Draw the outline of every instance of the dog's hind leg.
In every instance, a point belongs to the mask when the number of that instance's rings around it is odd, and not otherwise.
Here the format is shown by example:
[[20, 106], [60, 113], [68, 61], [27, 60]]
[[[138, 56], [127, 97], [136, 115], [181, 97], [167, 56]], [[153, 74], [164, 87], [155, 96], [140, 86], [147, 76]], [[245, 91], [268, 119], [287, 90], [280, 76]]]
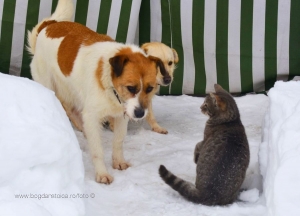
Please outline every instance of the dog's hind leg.
[[41, 59], [39, 59], [35, 56], [34, 56], [30, 65], [31, 74], [34, 81], [35, 81], [41, 84], [45, 87], [53, 91], [55, 90], [54, 84], [53, 82], [53, 78], [50, 71], [45, 71], [46, 65], [45, 67], [46, 63]]
[[129, 117], [125, 116], [114, 117], [114, 128], [113, 147], [113, 156], [112, 154], [113, 162], [113, 168], [116, 169], [122, 170], [127, 169], [130, 165], [129, 163], [125, 161], [123, 154], [123, 145], [124, 139], [127, 133], [128, 118]]
[[74, 107], [72, 108], [65, 103], [61, 100], [60, 100], [62, 105], [65, 110], [68, 117], [76, 129], [82, 132], [83, 132], [83, 122], [81, 112]]
[[169, 133], [168, 132], [165, 128], [163, 128], [160, 126], [158, 124], [154, 116], [152, 106], [152, 101], [151, 101], [148, 108], [148, 113], [146, 119], [150, 126], [151, 126], [152, 130], [158, 133], [165, 134]]

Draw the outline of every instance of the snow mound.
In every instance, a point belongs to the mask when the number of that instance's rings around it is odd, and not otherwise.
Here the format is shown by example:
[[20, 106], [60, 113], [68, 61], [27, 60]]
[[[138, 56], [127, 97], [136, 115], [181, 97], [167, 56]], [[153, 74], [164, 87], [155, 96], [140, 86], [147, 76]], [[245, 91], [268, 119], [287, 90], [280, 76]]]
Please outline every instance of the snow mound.
[[82, 154], [77, 139], [69, 121], [60, 103], [56, 98], [53, 92], [45, 88], [41, 85], [27, 79], [5, 75], [0, 73], [0, 96], [1, 102], [0, 113], [0, 209], [1, 215], [84, 215], [85, 211], [84, 202], [83, 198], [80, 198], [84, 192], [84, 169], [82, 161]]
[[253, 188], [253, 189], [246, 191], [241, 192], [240, 196], [239, 194], [239, 199], [245, 202], [249, 202], [254, 203], [257, 201], [258, 201], [259, 197], [259, 190], [257, 188]]
[[300, 162], [300, 94], [300, 82], [293, 81], [287, 82], [278, 81], [272, 89], [268, 93], [270, 100], [269, 110], [265, 118], [265, 123], [263, 134], [263, 142], [261, 145], [259, 155], [261, 173], [264, 181], [263, 185], [265, 198], [268, 211], [268, 215], [283, 215], [296, 216], [300, 215], [300, 184], [300, 170], [299, 166]]

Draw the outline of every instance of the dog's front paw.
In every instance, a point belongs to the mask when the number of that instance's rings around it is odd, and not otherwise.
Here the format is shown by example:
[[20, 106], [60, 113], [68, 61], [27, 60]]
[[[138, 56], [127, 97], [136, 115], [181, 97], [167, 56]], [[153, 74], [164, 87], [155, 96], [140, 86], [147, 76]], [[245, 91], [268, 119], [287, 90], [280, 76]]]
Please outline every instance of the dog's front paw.
[[167, 130], [161, 127], [153, 127], [152, 130], [158, 133], [162, 134], [166, 134], [169, 132]]
[[108, 184], [112, 183], [113, 179], [113, 177], [107, 173], [105, 174], [100, 174], [96, 173], [96, 182], [104, 184]]
[[113, 164], [113, 168], [116, 169], [120, 170], [124, 170], [130, 167], [132, 165], [130, 163], [124, 162], [114, 162]]

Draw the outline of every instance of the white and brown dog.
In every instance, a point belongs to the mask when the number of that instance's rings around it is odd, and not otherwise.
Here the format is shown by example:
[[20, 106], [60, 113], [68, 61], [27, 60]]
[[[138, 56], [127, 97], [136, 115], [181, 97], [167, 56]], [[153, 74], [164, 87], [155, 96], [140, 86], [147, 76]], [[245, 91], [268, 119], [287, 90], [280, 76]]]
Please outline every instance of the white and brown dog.
[[128, 119], [138, 120], [146, 117], [156, 83], [157, 70], [164, 71], [164, 66], [159, 58], [148, 56], [143, 50], [136, 46], [117, 43], [107, 36], [96, 33], [81, 24], [69, 22], [73, 15], [73, 7], [72, 0], [59, 0], [56, 10], [50, 18], [44, 20], [36, 25], [31, 32], [28, 32], [28, 50], [33, 56], [31, 64], [31, 73], [34, 80], [53, 90], [61, 102], [72, 122], [85, 133], [88, 143], [90, 153], [95, 167], [96, 181], [102, 183], [111, 183], [114, 179], [107, 171], [103, 159], [104, 155], [101, 142], [101, 123], [109, 116], [114, 117], [114, 124], [115, 130], [113, 140], [113, 168], [121, 170], [126, 169], [131, 165], [125, 161], [123, 155], [122, 144], [127, 131]]
[[[151, 127], [153, 131], [164, 134], [167, 134], [168, 132], [165, 128], [161, 127], [157, 122], [154, 115], [152, 105], [152, 98], [154, 97], [155, 93], [159, 91], [161, 85], [162, 86], [167, 86], [171, 84], [173, 80], [173, 76], [175, 68], [175, 64], [178, 63], [179, 59], [176, 50], [162, 43], [158, 42], [150, 42], [142, 45], [142, 47], [141, 47], [148, 55], [157, 57], [158, 58], [163, 62], [165, 70], [161, 70], [157, 73], [156, 80], [157, 82], [154, 88], [154, 89], [155, 90], [150, 93], [151, 97], [151, 99], [148, 110], [149, 110], [148, 115], [147, 113], [146, 119], [148, 123]], [[113, 118], [108, 118], [110, 130], [114, 130]]]

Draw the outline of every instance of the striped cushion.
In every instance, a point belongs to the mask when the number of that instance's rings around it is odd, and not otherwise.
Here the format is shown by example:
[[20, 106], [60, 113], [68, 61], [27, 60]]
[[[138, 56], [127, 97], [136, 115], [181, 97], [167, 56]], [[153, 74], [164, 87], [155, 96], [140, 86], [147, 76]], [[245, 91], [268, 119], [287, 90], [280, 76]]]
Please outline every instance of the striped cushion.
[[300, 1], [296, 0], [179, 0], [163, 0], [159, 1], [143, 0], [141, 6], [140, 23], [139, 27], [140, 43], [151, 41], [160, 41], [176, 49], [179, 55], [180, 62], [175, 72], [175, 80], [169, 88], [161, 88], [161, 94], [192, 94], [201, 95], [213, 90], [213, 83], [219, 83], [226, 89], [233, 93], [242, 93], [267, 90], [272, 87], [277, 78], [285, 80], [300, 74]]
[[[29, 67], [30, 61], [29, 55], [25, 49], [26, 37], [27, 30], [29, 30], [45, 17], [49, 17], [56, 7], [58, 0], [0, 0], [0, 72], [7, 73], [14, 75], [27, 77], [31, 78]], [[134, 43], [135, 39], [141, 0], [128, 0], [124, 1], [116, 0], [73, 0], [76, 7], [76, 10], [74, 20], [85, 25], [86, 25], [96, 32], [107, 34], [118, 41], [123, 42]]]

